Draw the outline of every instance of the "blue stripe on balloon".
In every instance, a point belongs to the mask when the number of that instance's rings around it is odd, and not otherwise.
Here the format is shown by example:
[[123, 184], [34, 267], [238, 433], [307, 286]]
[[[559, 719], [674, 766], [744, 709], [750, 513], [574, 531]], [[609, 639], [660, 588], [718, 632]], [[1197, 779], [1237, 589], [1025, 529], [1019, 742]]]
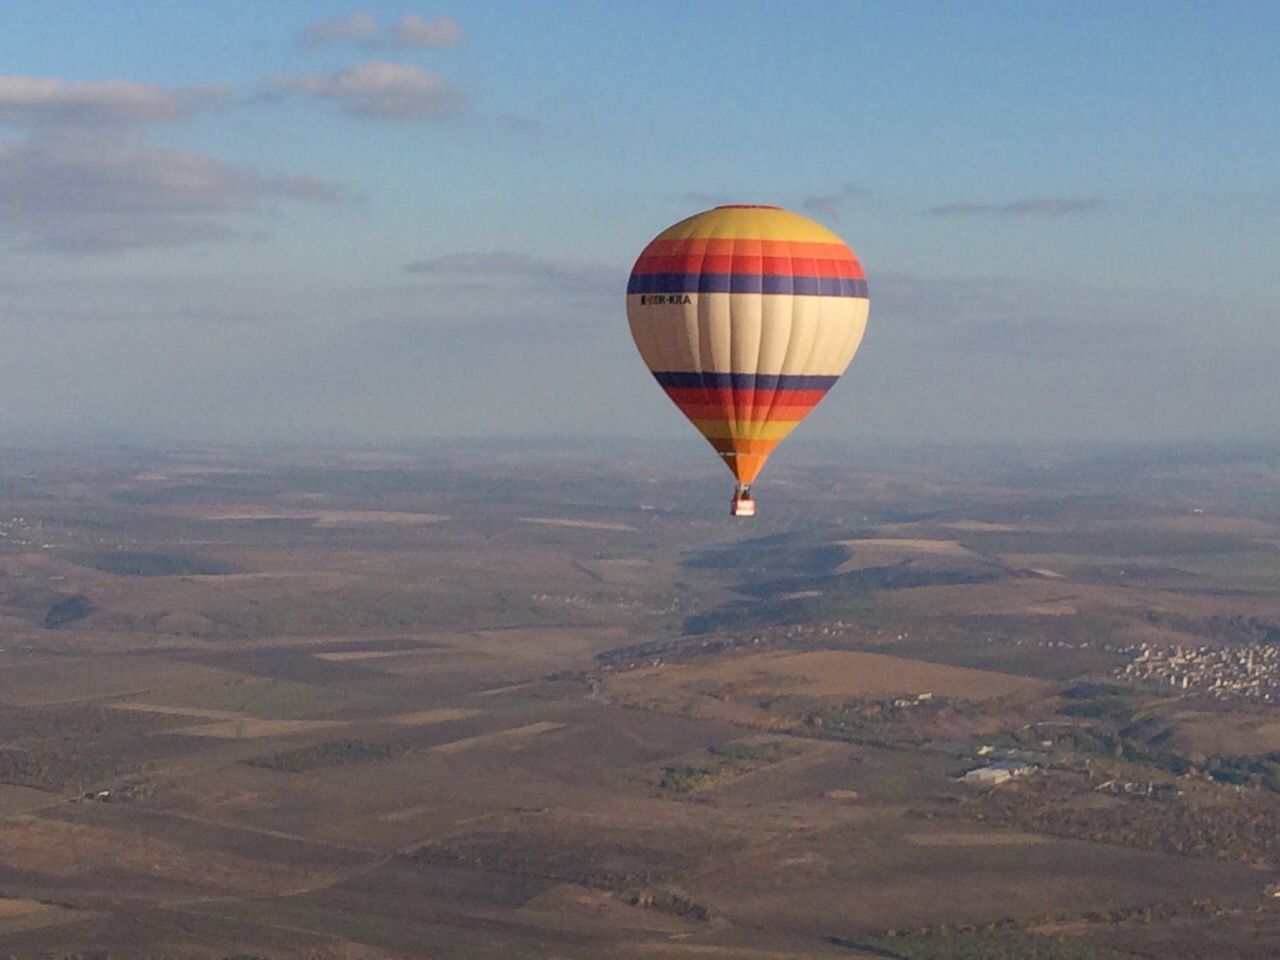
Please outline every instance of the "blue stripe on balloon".
[[814, 375], [759, 374], [673, 371], [653, 371], [653, 376], [663, 388], [686, 388], [693, 387], [724, 388], [744, 390], [827, 390], [836, 382], [838, 376]]
[[627, 294], [669, 293], [753, 293], [855, 297], [868, 298], [868, 287], [865, 279], [766, 274], [734, 273], [641, 273], [630, 276]]

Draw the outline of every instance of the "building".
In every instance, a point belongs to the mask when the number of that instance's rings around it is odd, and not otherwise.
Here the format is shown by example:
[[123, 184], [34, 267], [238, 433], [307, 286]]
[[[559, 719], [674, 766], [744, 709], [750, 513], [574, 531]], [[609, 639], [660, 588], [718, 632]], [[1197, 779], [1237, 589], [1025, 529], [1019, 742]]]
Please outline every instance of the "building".
[[1002, 761], [968, 771], [958, 777], [959, 782], [971, 785], [982, 786], [995, 786], [1015, 778], [1029, 774], [1033, 768], [1026, 764], [1018, 761]]

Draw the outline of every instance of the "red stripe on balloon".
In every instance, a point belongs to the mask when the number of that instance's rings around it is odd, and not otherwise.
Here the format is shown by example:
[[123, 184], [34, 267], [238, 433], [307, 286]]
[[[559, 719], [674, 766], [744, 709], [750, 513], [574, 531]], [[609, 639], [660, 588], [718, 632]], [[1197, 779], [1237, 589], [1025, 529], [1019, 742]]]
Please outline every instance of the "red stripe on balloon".
[[778, 403], [799, 406], [813, 406], [827, 394], [827, 389], [798, 390], [778, 389], [687, 387], [672, 387], [666, 389], [667, 394], [678, 404], [716, 405], [732, 407], [755, 404], [762, 398], [767, 402], [772, 402], [776, 393]]
[[658, 255], [644, 254], [637, 261], [632, 272], [638, 274], [729, 273], [734, 274], [783, 275], [864, 279], [860, 265], [852, 259], [762, 256], [746, 254], [726, 255], [708, 255], [690, 253], [679, 255]]
[[685, 415], [693, 420], [726, 420], [742, 422], [792, 422], [802, 420], [826, 394], [826, 389], [804, 390], [737, 388], [708, 388], [682, 387], [666, 389], [667, 393]]

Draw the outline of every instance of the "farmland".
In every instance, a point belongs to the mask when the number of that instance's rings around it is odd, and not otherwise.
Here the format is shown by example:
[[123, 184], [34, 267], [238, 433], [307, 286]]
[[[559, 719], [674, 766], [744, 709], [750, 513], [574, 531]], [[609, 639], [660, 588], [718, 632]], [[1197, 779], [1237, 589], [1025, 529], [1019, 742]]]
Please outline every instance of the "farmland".
[[[1262, 672], [1280, 635], [1280, 463], [1224, 458], [1207, 484], [1204, 463], [1004, 460], [998, 471], [879, 458], [872, 466], [781, 462], [752, 525], [721, 517], [719, 477], [695, 462], [648, 455], [605, 462], [579, 449], [528, 450], [517, 482], [507, 452], [463, 446], [418, 454], [189, 452], [4, 453], [0, 478], [0, 955], [138, 957], [823, 957], [1270, 958], [1279, 930], [1280, 718], [1274, 701], [1221, 695], [1234, 663]], [[1194, 685], [1130, 666], [1144, 648], [1194, 663]]]

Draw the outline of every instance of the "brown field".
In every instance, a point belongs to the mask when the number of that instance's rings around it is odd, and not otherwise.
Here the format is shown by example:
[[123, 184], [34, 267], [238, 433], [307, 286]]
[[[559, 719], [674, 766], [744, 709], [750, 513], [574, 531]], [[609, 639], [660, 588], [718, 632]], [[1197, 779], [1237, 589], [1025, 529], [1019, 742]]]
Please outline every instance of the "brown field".
[[214, 668], [149, 656], [130, 656], [105, 661], [100, 658], [68, 658], [31, 664], [17, 663], [0, 667], [0, 702], [28, 706], [56, 704], [149, 693], [156, 690], [172, 691], [236, 677], [232, 673]]
[[7, 816], [25, 813], [58, 803], [62, 798], [57, 794], [13, 784], [0, 783], [0, 816]]
[[355, 651], [325, 652], [312, 654], [318, 659], [335, 662], [359, 661], [401, 656], [412, 651], [394, 650], [357, 650]]
[[[1253, 887], [1247, 871], [1225, 864], [1192, 863], [1175, 858], [1095, 845], [1090, 848], [1063, 840], [1008, 844], [900, 843], [892, 822], [883, 820], [854, 829], [834, 828], [786, 849], [791, 865], [780, 871], [778, 848], [758, 850], [700, 876], [700, 887], [709, 901], [729, 916], [754, 916], [768, 925], [784, 924], [818, 933], [836, 922], [846, 929], [884, 929], [895, 916], [912, 925], [965, 922], [999, 906], [1008, 917], [1035, 913], [1047, 901], [1072, 914], [1139, 904], [1169, 896], [1171, 891], [1193, 897], [1212, 889], [1233, 890], [1238, 897]], [[963, 876], [983, 876], [981, 886], [965, 885]], [[1089, 884], [1089, 875], [1106, 877], [1105, 884]]]
[[956, 559], [977, 558], [976, 554], [955, 540], [890, 538], [841, 540], [837, 542], [852, 551], [852, 557], [836, 568], [835, 573], [845, 573], [878, 566], [886, 566], [899, 563], [909, 558], [923, 556], [933, 558]]
[[941, 524], [944, 528], [966, 532], [1011, 532], [1026, 528], [1004, 523], [997, 523], [975, 520], [961, 520]]
[[1253, 713], [1236, 716], [1229, 714], [1194, 714], [1174, 715], [1178, 743], [1190, 752], [1211, 755], [1260, 755], [1280, 751], [1280, 718], [1268, 713]]
[[265, 720], [248, 717], [237, 718], [180, 728], [165, 732], [169, 734], [226, 739], [246, 739], [276, 736], [288, 736], [344, 726], [341, 721], [318, 720]]
[[479, 715], [481, 711], [465, 708], [436, 707], [392, 716], [387, 719], [394, 723], [408, 725], [428, 725], [467, 718]]
[[36, 901], [29, 900], [0, 898], [0, 922], [15, 917], [22, 916], [41, 911], [45, 909], [44, 905]]
[[1035, 697], [1047, 692], [1046, 684], [1030, 678], [912, 660], [883, 654], [842, 651], [797, 653], [771, 652], [724, 658], [692, 664], [672, 664], [636, 670], [607, 679], [606, 687], [625, 699], [699, 694], [723, 689], [787, 691], [818, 697], [866, 697], [928, 693], [971, 700], [1010, 696]]
[[949, 556], [971, 556], [972, 551], [953, 540], [884, 538], [843, 540], [837, 542], [854, 550], [882, 550], [888, 553], [919, 553]]
[[1039, 576], [1054, 579], [1062, 579], [1064, 575], [1058, 572], [1045, 568], [1029, 568], [1029, 572], [1033, 573]]
[[434, 747], [433, 752], [440, 754], [455, 754], [485, 746], [517, 743], [527, 737], [562, 729], [566, 724], [552, 721], [539, 721], [517, 727], [474, 736], [448, 742]]
[[169, 706], [153, 704], [132, 700], [123, 701], [106, 701], [103, 705], [108, 708], [134, 712], [151, 713], [167, 716], [192, 717], [199, 717], [211, 720], [232, 720], [241, 718], [242, 714], [232, 711]]
[[1150, 518], [1146, 523], [1159, 529], [1196, 534], [1230, 534], [1265, 540], [1274, 540], [1280, 537], [1280, 526], [1274, 523], [1252, 518], [1203, 514], [1178, 515]]
[[1027, 615], [1040, 616], [1075, 616], [1079, 611], [1079, 606], [1066, 599], [1059, 599], [1026, 605], [1021, 611]]
[[193, 884], [210, 892], [276, 893], [305, 888], [316, 879], [313, 874], [249, 856], [210, 850], [193, 850], [173, 840], [102, 826], [91, 826], [33, 817], [19, 817], [0, 822], [0, 845], [4, 849], [7, 868], [29, 870], [56, 881], [68, 881], [83, 874], [87, 863], [107, 874], [127, 875], [135, 872], [177, 891]]
[[258, 509], [247, 507], [208, 512], [180, 514], [213, 521], [308, 520], [316, 521], [317, 526], [330, 527], [348, 524], [430, 524], [442, 522], [452, 518], [441, 514], [394, 511], [315, 509], [274, 510], [269, 508]]
[[586, 520], [567, 518], [520, 517], [521, 522], [532, 524], [582, 529], [625, 532], [634, 532], [636, 528], [626, 524], [615, 522]]
[[18, 933], [85, 920], [95, 916], [93, 912], [69, 909], [53, 903], [27, 899], [7, 899], [0, 899], [0, 935]]
[[[269, 676], [241, 676], [232, 681], [148, 694], [145, 701], [130, 700], [126, 709], [202, 717], [213, 720], [255, 717], [262, 719], [314, 719], [338, 711], [357, 709], [367, 701], [357, 692], [343, 690], [336, 686], [312, 683], [306, 680]], [[297, 663], [313, 659], [305, 653], [296, 660], [285, 658], [278, 664], [280, 673], [289, 674], [292, 668], [303, 674], [304, 670]], [[262, 669], [269, 671], [275, 665], [269, 661]]]
[[906, 834], [903, 839], [908, 843], [920, 846], [931, 846], [954, 847], [1017, 845], [1033, 844], [1047, 842], [1048, 838], [1040, 835], [1010, 832], [1008, 833], [930, 833]]

